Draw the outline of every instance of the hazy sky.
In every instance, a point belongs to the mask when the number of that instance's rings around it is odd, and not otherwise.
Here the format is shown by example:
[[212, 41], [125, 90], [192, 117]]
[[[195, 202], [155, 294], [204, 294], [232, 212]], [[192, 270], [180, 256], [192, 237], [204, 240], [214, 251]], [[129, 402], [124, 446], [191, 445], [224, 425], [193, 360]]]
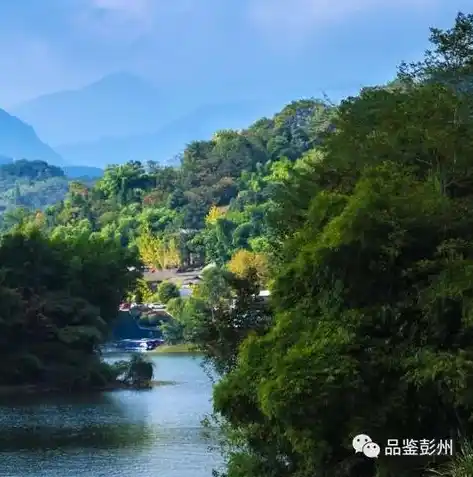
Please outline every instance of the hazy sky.
[[426, 46], [429, 26], [450, 27], [457, 11], [473, 12], [472, 0], [24, 0], [3, 0], [0, 4], [0, 108], [45, 93], [82, 86], [108, 73], [122, 70], [143, 74], [167, 91], [181, 92], [197, 103], [214, 98], [218, 100], [264, 96], [283, 101], [301, 96], [319, 96], [323, 90], [333, 97], [357, 90], [361, 85], [386, 81], [394, 74], [396, 66], [403, 59], [410, 60], [419, 58]]

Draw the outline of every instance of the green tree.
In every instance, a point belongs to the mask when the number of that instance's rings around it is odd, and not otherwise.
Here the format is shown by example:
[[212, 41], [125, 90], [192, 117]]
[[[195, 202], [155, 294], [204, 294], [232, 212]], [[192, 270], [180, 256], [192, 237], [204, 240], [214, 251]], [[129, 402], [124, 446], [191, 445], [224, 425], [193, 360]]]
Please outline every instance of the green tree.
[[272, 255], [276, 278], [271, 294], [276, 322], [267, 334], [247, 337], [240, 346], [235, 366], [228, 368], [214, 392], [214, 406], [226, 429], [230, 426], [227, 476], [352, 476], [417, 477], [432, 468], [449, 475], [468, 471], [469, 459], [456, 459], [448, 469], [442, 468], [442, 458], [364, 460], [353, 454], [351, 439], [362, 430], [381, 443], [394, 436], [411, 436], [416, 439], [470, 436], [473, 405], [470, 378], [472, 371], [471, 272], [473, 261], [471, 163], [472, 144], [471, 97], [464, 92], [471, 78], [471, 44], [473, 17], [459, 15], [452, 31], [433, 30], [434, 53], [428, 53], [418, 72], [411, 70], [397, 85], [364, 89], [358, 97], [343, 101], [333, 121], [334, 129], [325, 134], [321, 152], [298, 160], [286, 176], [279, 176], [270, 222]]
[[133, 286], [137, 274], [128, 269], [137, 265], [136, 257], [117, 243], [81, 236], [49, 237], [33, 226], [26, 226], [3, 236], [0, 245], [0, 295], [4, 304], [0, 312], [0, 345], [4, 358], [0, 367], [0, 378], [4, 384], [34, 384], [66, 390], [104, 385], [112, 377], [106, 365], [100, 361], [97, 347], [107, 339], [110, 328], [116, 317], [119, 304], [129, 288]]
[[163, 323], [160, 328], [164, 341], [169, 344], [173, 345], [182, 343], [184, 340], [184, 325], [178, 320], [170, 320]]
[[158, 298], [162, 304], [167, 304], [171, 299], [180, 297], [180, 294], [178, 286], [175, 283], [167, 281], [164, 281], [158, 286], [157, 293]]
[[125, 381], [129, 382], [132, 386], [140, 388], [145, 387], [149, 387], [153, 378], [154, 374], [154, 368], [153, 363], [140, 354], [134, 354], [129, 362], [126, 367]]
[[[437, 439], [469, 429], [468, 418], [472, 406], [468, 383], [473, 363], [473, 358], [467, 344], [472, 332], [468, 319], [470, 281], [466, 278], [473, 255], [469, 245], [471, 218], [462, 217], [430, 182], [421, 182], [395, 166], [387, 164], [365, 172], [351, 198], [335, 197], [329, 202], [323, 193], [317, 197], [306, 225], [286, 246], [286, 260], [273, 290], [277, 316], [276, 326], [263, 338], [250, 338], [245, 344], [236, 369], [224, 378], [215, 391], [215, 408], [235, 426], [250, 432], [250, 454], [235, 454], [230, 459], [229, 475], [234, 475], [242, 458], [256, 458], [260, 465], [267, 459], [286, 460], [289, 475], [330, 475], [342, 468], [349, 469], [360, 462], [353, 457], [350, 438], [363, 428], [378, 442], [385, 442], [391, 436], [430, 436]], [[377, 467], [390, 475], [416, 475], [418, 462], [391, 459], [378, 462]], [[338, 214], [332, 207], [333, 200], [338, 201]], [[265, 446], [259, 441], [261, 431], [265, 436]], [[330, 218], [325, 224], [320, 220], [328, 213]]]
[[244, 339], [252, 333], [259, 334], [265, 334], [271, 322], [271, 314], [265, 303], [261, 302], [258, 298], [258, 287], [256, 277], [241, 279], [229, 272], [216, 268], [204, 272], [204, 280], [195, 289], [192, 296], [186, 301], [180, 316], [185, 329], [184, 334], [187, 340], [193, 344], [203, 354], [207, 364], [216, 372], [222, 374], [227, 372], [235, 367], [239, 348]]

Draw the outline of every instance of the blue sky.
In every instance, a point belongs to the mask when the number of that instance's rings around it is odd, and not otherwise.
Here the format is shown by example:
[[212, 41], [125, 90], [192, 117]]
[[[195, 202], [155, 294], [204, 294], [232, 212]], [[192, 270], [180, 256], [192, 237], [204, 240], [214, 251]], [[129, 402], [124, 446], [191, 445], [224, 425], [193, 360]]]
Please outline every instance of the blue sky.
[[428, 26], [450, 27], [458, 10], [468, 13], [473, 11], [472, 0], [155, 0], [19, 0], [0, 2], [0, 106], [5, 107], [45, 93], [79, 87], [114, 71], [127, 71], [144, 75], [170, 94], [183, 94], [196, 104], [210, 101], [261, 98], [280, 103], [303, 96], [320, 96], [323, 91], [335, 99], [356, 91], [361, 85], [384, 82], [392, 77], [400, 60], [418, 59], [427, 46]]

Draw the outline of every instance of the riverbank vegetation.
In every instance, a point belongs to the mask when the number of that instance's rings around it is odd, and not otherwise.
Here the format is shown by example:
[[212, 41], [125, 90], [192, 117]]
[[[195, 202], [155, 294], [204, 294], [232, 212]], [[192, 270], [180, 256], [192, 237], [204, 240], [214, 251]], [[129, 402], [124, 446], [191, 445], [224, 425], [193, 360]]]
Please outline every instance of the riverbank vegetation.
[[200, 354], [198, 348], [194, 345], [190, 343], [182, 343], [178, 344], [166, 344], [162, 345], [147, 353], [151, 355], [154, 354]]
[[[211, 363], [222, 378], [214, 390], [214, 408], [226, 434], [227, 476], [328, 476], [385, 476], [470, 475], [473, 456], [467, 441], [471, 435], [473, 356], [472, 340], [473, 192], [473, 16], [459, 15], [451, 31], [432, 30], [432, 48], [418, 64], [402, 65], [397, 79], [386, 87], [366, 88], [356, 97], [345, 99], [336, 111], [328, 131], [316, 146], [293, 163], [284, 177], [285, 191], [274, 199], [280, 212], [267, 215], [269, 236], [265, 250], [271, 260], [273, 325], [248, 331], [235, 356], [232, 352], [223, 358], [219, 348], [209, 347]], [[427, 455], [371, 459], [355, 454], [350, 441], [360, 432], [366, 433], [383, 448], [389, 439], [453, 439], [456, 456]], [[221, 334], [228, 348], [229, 335]]]
[[[448, 475], [467, 475], [473, 456], [468, 451], [456, 460], [434, 455], [371, 459], [355, 454], [350, 442], [355, 435], [365, 432], [383, 447], [389, 439], [453, 439], [458, 445], [472, 433], [473, 320], [473, 16], [459, 14], [451, 31], [431, 30], [431, 49], [419, 63], [401, 66], [397, 77], [388, 85], [366, 88], [337, 106], [321, 100], [295, 100], [272, 118], [264, 118], [242, 131], [218, 131], [210, 141], [197, 141], [186, 146], [179, 169], [135, 162], [109, 168], [93, 186], [72, 182], [65, 200], [38, 213], [21, 216], [0, 244], [1, 284], [0, 338], [6, 357], [0, 366], [0, 378], [9, 383], [45, 380], [68, 388], [106, 381], [109, 370], [94, 352], [115, 317], [121, 298], [147, 285], [135, 277], [141, 263], [153, 268], [186, 268], [213, 263], [189, 299], [181, 299], [168, 284], [160, 290], [174, 319], [162, 327], [170, 344], [191, 343], [221, 378], [214, 391], [215, 417], [222, 426], [227, 462], [226, 477], [427, 477], [430, 468]], [[269, 303], [258, 295], [266, 287], [272, 291]]]
[[133, 285], [137, 274], [127, 269], [138, 264], [136, 257], [116, 241], [77, 235], [66, 240], [60, 237], [47, 236], [33, 225], [18, 227], [2, 237], [0, 244], [0, 345], [3, 357], [0, 366], [0, 382], [4, 385], [36, 385], [40, 388], [69, 390], [107, 386], [114, 378], [113, 369], [101, 361], [97, 351], [99, 346], [107, 337], [110, 323], [115, 319], [118, 306], [126, 290]]

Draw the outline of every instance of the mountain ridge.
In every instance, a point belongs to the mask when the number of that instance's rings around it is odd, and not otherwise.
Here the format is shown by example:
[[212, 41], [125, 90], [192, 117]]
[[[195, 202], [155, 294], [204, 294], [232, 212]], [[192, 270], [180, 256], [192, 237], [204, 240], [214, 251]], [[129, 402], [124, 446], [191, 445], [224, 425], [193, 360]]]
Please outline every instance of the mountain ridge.
[[[151, 160], [164, 164], [177, 165], [176, 158], [190, 141], [209, 139], [217, 129], [240, 129], [268, 112], [261, 101], [249, 101], [245, 100], [205, 104], [195, 107], [185, 103], [184, 94], [165, 94], [144, 78], [125, 72], [118, 72], [106, 76], [81, 88], [44, 95], [25, 103], [12, 110], [21, 119], [33, 124], [39, 136], [48, 142], [67, 164], [102, 168], [111, 163], [122, 163], [132, 160], [144, 162]], [[179, 112], [179, 104], [186, 104], [185, 109]]]
[[182, 151], [188, 143], [194, 140], [202, 140], [209, 139], [216, 130], [227, 129], [238, 129], [246, 126], [261, 116], [262, 104], [251, 102], [233, 102], [235, 103], [212, 104], [202, 106], [176, 120], [172, 121], [153, 132], [119, 137], [105, 137], [95, 141], [58, 145], [55, 149], [70, 163], [102, 167], [109, 163], [121, 163], [131, 160], [137, 160], [143, 162], [154, 160], [160, 163], [171, 165], [177, 165], [176, 158]]
[[127, 135], [154, 131], [167, 121], [166, 102], [157, 88], [145, 79], [129, 73], [115, 73], [105, 76], [81, 88], [58, 92], [40, 96], [12, 107], [10, 111], [24, 121], [34, 125], [39, 135], [54, 147], [60, 144], [96, 140], [108, 135]]
[[39, 137], [34, 127], [19, 118], [0, 108], [0, 155], [6, 158], [18, 159], [41, 160], [56, 165], [64, 165], [64, 160], [56, 151]]

